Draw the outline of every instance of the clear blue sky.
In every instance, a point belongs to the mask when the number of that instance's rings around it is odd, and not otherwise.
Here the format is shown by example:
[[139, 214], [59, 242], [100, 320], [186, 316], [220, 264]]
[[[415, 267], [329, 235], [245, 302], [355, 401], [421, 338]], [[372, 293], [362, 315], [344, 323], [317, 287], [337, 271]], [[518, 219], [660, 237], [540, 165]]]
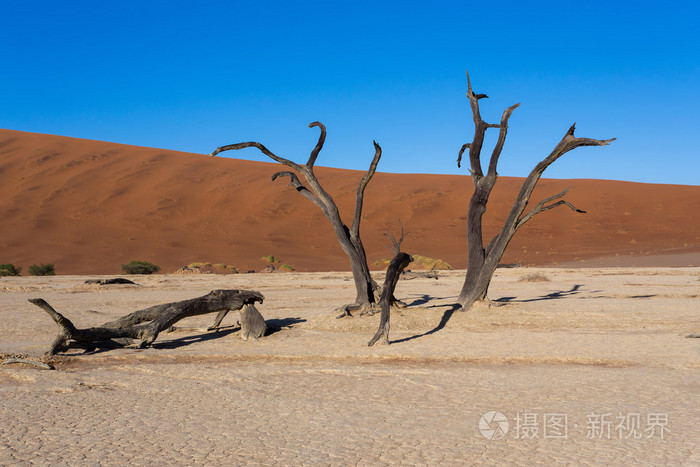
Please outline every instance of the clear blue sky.
[[[484, 119], [497, 122], [504, 108], [518, 101], [523, 105], [513, 113], [499, 174], [524, 177], [555, 145], [574, 121], [578, 136], [619, 139], [609, 147], [578, 149], [561, 159], [544, 173], [549, 178], [591, 178], [699, 185], [700, 83], [700, 1], [506, 1], [354, 2], [216, 1], [55, 1], [7, 0], [0, 2], [0, 128], [55, 134], [207, 154], [220, 145], [257, 139], [279, 155], [304, 163], [319, 132], [306, 126], [316, 119], [328, 126], [328, 139], [317, 165], [366, 170], [373, 153], [374, 138], [385, 150], [378, 170], [388, 172], [464, 174], [455, 164], [458, 149], [474, 135], [467, 98], [465, 70], [469, 69], [475, 91], [492, 97], [481, 102]], [[231, 156], [266, 161], [251, 148]]]

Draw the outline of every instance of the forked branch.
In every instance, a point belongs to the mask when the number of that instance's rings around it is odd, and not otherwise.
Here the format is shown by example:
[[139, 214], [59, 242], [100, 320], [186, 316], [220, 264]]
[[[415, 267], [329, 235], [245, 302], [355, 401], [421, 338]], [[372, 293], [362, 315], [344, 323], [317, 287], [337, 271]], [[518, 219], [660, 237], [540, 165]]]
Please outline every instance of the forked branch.
[[387, 231], [384, 235], [390, 240], [391, 246], [389, 249], [396, 255], [400, 254], [401, 245], [406, 236], [410, 233], [408, 232], [404, 232], [404, 227], [399, 220], [399, 224], [401, 227], [401, 231], [400, 238], [397, 240], [391, 233]]
[[549, 197], [541, 201], [527, 214], [522, 217], [516, 224], [515, 229], [517, 230], [534, 216], [541, 213], [562, 205], [566, 205], [574, 211], [580, 213], [586, 213], [586, 211], [577, 208], [572, 204], [565, 200], [561, 200], [555, 203], [548, 205], [546, 204], [554, 200], [561, 198], [568, 192], [570, 188], [567, 188], [559, 193]]
[[322, 201], [316, 195], [303, 185], [296, 174], [292, 172], [286, 171], [280, 171], [272, 175], [271, 180], [273, 181], [280, 177], [289, 177], [290, 181], [289, 185], [293, 187], [301, 194], [318, 206], [325, 214], [326, 207]]

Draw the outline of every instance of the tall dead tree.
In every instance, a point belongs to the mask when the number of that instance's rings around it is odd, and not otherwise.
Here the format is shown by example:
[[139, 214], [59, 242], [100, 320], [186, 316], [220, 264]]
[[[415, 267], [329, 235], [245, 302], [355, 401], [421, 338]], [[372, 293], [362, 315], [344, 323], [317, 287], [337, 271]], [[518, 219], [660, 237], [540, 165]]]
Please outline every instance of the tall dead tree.
[[[615, 139], [600, 140], [574, 137], [575, 122], [549, 155], [535, 166], [523, 183], [509, 214], [499, 233], [484, 247], [482, 221], [490, 194], [497, 180], [497, 164], [505, 142], [508, 126], [508, 121], [512, 113], [520, 104], [511, 105], [503, 113], [500, 123], [491, 125], [482, 120], [479, 108], [479, 100], [489, 96], [474, 93], [467, 72], [468, 86], [467, 96], [470, 102], [475, 128], [473, 141], [464, 145], [459, 152], [457, 163], [460, 168], [463, 152], [468, 149], [470, 172], [474, 186], [474, 191], [470, 201], [467, 219], [468, 265], [465, 281], [458, 299], [463, 310], [467, 310], [477, 301], [486, 300], [489, 285], [496, 268], [514, 234], [536, 214], [564, 205], [577, 212], [584, 212], [561, 198], [567, 193], [568, 189], [540, 201], [532, 210], [524, 214], [532, 193], [544, 170], [566, 153], [581, 146], [606, 146]], [[498, 128], [499, 135], [491, 156], [486, 174], [482, 171], [481, 154], [485, 133], [488, 128]]]
[[215, 156], [224, 151], [255, 147], [268, 157], [277, 162], [291, 168], [299, 174], [303, 175], [310, 189], [305, 186], [294, 172], [286, 171], [277, 172], [271, 176], [273, 181], [281, 176], [289, 177], [291, 186], [321, 209], [325, 216], [331, 224], [343, 250], [350, 260], [356, 291], [356, 297], [355, 302], [340, 308], [346, 313], [352, 311], [369, 309], [375, 302], [375, 293], [378, 289], [376, 282], [372, 279], [367, 262], [365, 250], [360, 237], [360, 226], [365, 188], [372, 178], [375, 172], [382, 153], [379, 145], [374, 141], [375, 154], [368, 170], [361, 180], [357, 190], [354, 216], [350, 228], [344, 223], [333, 198], [327, 193], [318, 180], [314, 172], [314, 165], [325, 141], [326, 135], [326, 128], [321, 122], [311, 122], [308, 127], [319, 127], [321, 132], [318, 141], [305, 165], [300, 165], [282, 157], [277, 156], [260, 143], [256, 142], [246, 142], [222, 146], [212, 152], [210, 156]]

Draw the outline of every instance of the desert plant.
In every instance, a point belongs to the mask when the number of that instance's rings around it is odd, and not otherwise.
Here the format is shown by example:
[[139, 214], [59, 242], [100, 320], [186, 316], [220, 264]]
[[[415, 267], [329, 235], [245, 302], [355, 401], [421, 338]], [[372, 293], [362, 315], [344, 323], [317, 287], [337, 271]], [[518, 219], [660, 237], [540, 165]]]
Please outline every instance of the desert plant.
[[55, 271], [54, 264], [49, 263], [47, 264], [40, 263], [39, 265], [34, 264], [30, 266], [28, 270], [31, 276], [44, 276], [55, 275]]
[[281, 270], [285, 270], [290, 272], [293, 271], [294, 271], [294, 267], [288, 264], [282, 264], [280, 267]]
[[20, 275], [21, 267], [17, 267], [14, 265], [10, 263], [6, 264], [0, 264], [0, 276], [18, 276]]
[[121, 269], [127, 274], [151, 274], [157, 272], [162, 268], [149, 262], [133, 260], [128, 263], [121, 265]]

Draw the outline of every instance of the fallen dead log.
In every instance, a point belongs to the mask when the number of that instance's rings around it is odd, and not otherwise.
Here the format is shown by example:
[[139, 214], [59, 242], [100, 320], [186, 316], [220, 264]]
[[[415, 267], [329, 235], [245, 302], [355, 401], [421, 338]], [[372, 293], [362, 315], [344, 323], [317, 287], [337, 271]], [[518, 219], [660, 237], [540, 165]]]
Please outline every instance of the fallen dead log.
[[83, 329], [76, 328], [72, 322], [59, 313], [44, 300], [40, 298], [28, 300], [33, 304], [43, 309], [59, 325], [60, 330], [47, 354], [52, 355], [58, 352], [67, 350], [72, 346], [126, 338], [141, 340], [137, 347], [142, 348], [153, 343], [161, 331], [168, 329], [183, 318], [217, 312], [216, 324], [209, 329], [215, 329], [230, 310], [242, 310], [241, 315], [241, 326], [244, 340], [250, 335], [256, 338], [264, 335], [265, 329], [264, 319], [254, 306], [255, 302], [263, 303], [264, 297], [259, 292], [244, 290], [215, 290], [203, 296], [187, 300], [159, 305], [136, 311], [117, 320], [95, 327]]
[[110, 279], [94, 279], [86, 280], [84, 284], [103, 285], [138, 285], [130, 280], [123, 278], [112, 278]]
[[382, 337], [384, 337], [384, 342], [389, 344], [390, 310], [395, 288], [403, 270], [414, 259], [409, 255], [402, 252], [398, 252], [391, 262], [388, 268], [379, 303], [381, 310], [380, 323], [377, 332], [369, 342], [367, 346], [372, 346]]

